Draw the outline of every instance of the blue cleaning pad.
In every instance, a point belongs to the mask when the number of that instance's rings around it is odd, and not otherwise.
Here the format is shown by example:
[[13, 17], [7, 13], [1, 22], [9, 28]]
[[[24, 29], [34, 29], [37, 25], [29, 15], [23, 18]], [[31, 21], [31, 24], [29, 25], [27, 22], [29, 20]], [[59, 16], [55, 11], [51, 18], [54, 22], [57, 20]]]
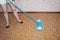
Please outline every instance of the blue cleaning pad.
[[43, 29], [42, 24], [42, 20], [36, 20], [36, 29], [38, 30], [42, 30]]

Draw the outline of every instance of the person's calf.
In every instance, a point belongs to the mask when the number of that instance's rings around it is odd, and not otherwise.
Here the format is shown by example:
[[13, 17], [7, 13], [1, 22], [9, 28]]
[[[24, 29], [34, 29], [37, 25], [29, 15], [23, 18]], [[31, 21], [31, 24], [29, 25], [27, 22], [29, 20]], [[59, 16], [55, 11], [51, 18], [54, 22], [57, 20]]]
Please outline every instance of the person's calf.
[[16, 18], [19, 23], [23, 23], [24, 22], [20, 20], [18, 16], [18, 14], [16, 10], [13, 11], [13, 12]]
[[4, 12], [4, 14], [6, 22], [6, 26], [8, 29], [9, 25], [8, 14], [7, 12]]

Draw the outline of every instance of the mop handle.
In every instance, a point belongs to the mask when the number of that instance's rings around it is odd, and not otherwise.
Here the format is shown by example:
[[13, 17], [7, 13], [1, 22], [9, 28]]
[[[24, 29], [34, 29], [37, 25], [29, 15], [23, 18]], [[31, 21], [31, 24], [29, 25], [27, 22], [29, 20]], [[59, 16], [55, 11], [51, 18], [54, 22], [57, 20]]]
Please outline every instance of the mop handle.
[[10, 1], [7, 3], [11, 3], [13, 5], [25, 15], [31, 19], [35, 22], [36, 22], [36, 19], [35, 19], [24, 11], [23, 11], [21, 7], [17, 6], [14, 1]]

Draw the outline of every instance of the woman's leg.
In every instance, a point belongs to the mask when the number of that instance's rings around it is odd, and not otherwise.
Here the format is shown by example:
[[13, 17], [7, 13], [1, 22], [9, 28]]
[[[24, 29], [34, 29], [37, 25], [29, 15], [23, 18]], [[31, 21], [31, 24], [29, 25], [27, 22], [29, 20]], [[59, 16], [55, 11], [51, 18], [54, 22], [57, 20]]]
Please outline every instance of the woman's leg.
[[6, 24], [7, 29], [9, 26], [8, 16], [6, 4], [3, 4], [2, 6], [4, 13], [5, 18], [7, 26]]
[[10, 6], [18, 22], [22, 23], [24, 22], [19, 19], [17, 11], [15, 7], [11, 4], [10, 5]]

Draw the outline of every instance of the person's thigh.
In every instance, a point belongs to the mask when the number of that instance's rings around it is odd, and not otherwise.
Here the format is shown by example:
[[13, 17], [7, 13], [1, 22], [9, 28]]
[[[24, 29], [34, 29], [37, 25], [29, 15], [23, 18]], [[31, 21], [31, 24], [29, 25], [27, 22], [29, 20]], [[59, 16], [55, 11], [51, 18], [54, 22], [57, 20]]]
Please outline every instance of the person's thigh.
[[10, 2], [10, 7], [12, 10], [13, 11], [17, 11], [17, 10], [14, 5], [13, 6]]
[[7, 12], [7, 7], [6, 2], [5, 4], [1, 4], [2, 8], [4, 12]]

